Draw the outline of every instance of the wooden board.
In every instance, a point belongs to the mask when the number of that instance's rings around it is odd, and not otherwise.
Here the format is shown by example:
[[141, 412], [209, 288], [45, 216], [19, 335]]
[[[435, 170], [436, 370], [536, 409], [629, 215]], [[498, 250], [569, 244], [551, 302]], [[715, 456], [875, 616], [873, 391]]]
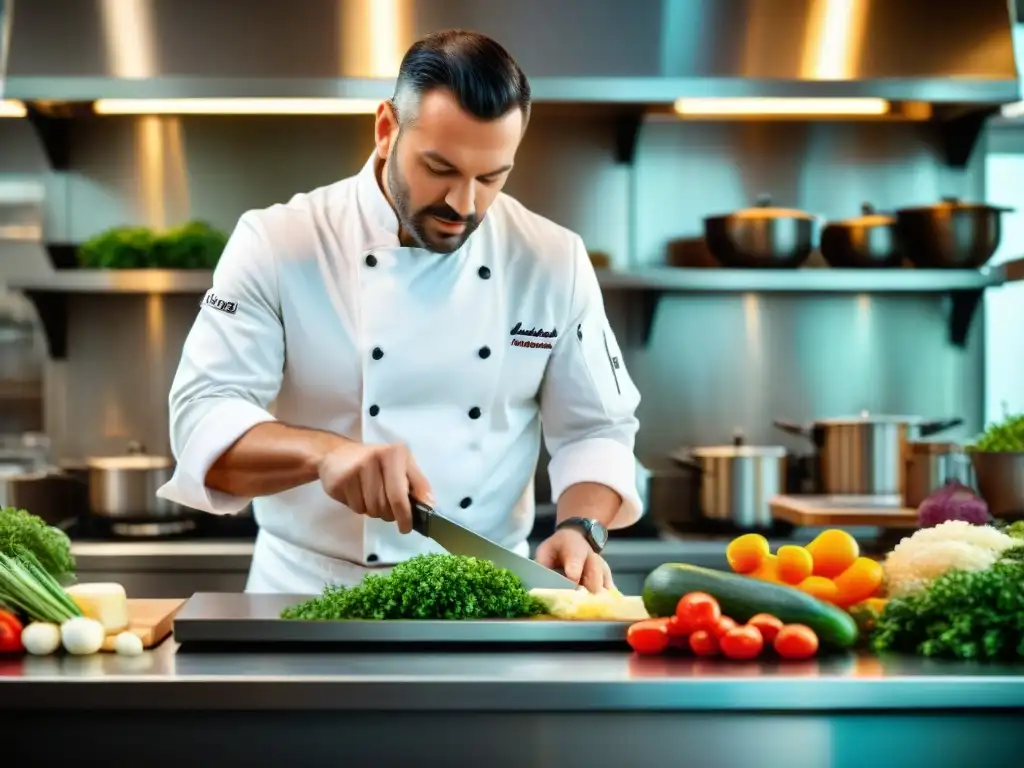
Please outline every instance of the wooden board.
[[[182, 599], [128, 599], [129, 624], [128, 631], [136, 635], [142, 640], [144, 648], [153, 648], [166, 638], [171, 633], [174, 617], [186, 601]], [[107, 637], [103, 647], [103, 651], [113, 651], [116, 634]]]
[[773, 498], [770, 503], [773, 517], [801, 527], [867, 527], [907, 529], [917, 527], [917, 510], [902, 507], [902, 499], [898, 496], [810, 496], [781, 495]]

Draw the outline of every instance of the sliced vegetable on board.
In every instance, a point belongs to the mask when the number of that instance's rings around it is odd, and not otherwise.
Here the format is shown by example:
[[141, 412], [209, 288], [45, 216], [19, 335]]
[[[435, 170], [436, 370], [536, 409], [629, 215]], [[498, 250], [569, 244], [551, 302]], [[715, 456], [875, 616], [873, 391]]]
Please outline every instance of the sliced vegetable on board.
[[812, 628], [823, 643], [841, 648], [848, 648], [854, 645], [859, 637], [857, 625], [847, 612], [792, 587], [767, 582], [741, 575], [716, 571], [691, 565], [670, 563], [657, 567], [645, 580], [643, 595], [645, 606], [652, 616], [672, 616], [680, 599], [690, 592], [703, 592], [715, 597], [723, 614], [742, 624], [759, 613], [769, 613], [786, 624], [804, 624]]

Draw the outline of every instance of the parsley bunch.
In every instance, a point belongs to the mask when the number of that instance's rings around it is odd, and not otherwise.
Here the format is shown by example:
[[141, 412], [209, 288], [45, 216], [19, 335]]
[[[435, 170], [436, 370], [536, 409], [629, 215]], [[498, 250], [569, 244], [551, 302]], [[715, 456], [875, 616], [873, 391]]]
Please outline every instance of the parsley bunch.
[[355, 587], [327, 587], [321, 595], [285, 609], [281, 618], [302, 620], [407, 619], [457, 620], [464, 619], [522, 618], [544, 613], [544, 605], [528, 592], [518, 577], [488, 561], [449, 554], [429, 554], [414, 557], [394, 567], [389, 575], [369, 574]]
[[947, 572], [922, 591], [909, 596], [890, 600], [878, 618], [871, 640], [872, 650], [916, 653], [924, 656], [987, 661], [1020, 659], [1024, 653], [1024, 547], [1016, 547], [1003, 554], [1003, 560], [984, 570], [971, 572], [956, 570]]
[[61, 529], [49, 525], [42, 519], [24, 510], [8, 507], [0, 510], [0, 553], [10, 558], [15, 558], [26, 552], [30, 553], [47, 573], [59, 580], [66, 580], [74, 575], [75, 562], [71, 552], [70, 539]]

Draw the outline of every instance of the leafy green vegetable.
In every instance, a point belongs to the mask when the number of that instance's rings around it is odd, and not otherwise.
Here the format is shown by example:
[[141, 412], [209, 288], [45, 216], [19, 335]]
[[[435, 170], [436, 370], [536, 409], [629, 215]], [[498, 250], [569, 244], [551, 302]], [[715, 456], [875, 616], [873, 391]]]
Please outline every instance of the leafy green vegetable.
[[941, 657], [968, 660], [1006, 660], [1024, 658], [1024, 567], [1022, 547], [1016, 547], [1003, 554], [1005, 559], [985, 570], [971, 572], [958, 570], [947, 572], [922, 591], [913, 595], [889, 600], [877, 621], [871, 640], [872, 650], [909, 652], [931, 657]]
[[980, 452], [993, 452], [1013, 453], [1024, 452], [1024, 414], [1012, 415], [1004, 412], [1004, 419], [1000, 422], [990, 424], [980, 436], [975, 440], [969, 449]]
[[369, 574], [355, 587], [327, 587], [323, 594], [286, 609], [281, 618], [305, 620], [397, 619], [462, 619], [521, 618], [544, 613], [544, 605], [527, 591], [521, 581], [509, 571], [477, 558], [444, 554], [418, 555], [395, 566], [389, 575]]
[[122, 269], [145, 268], [190, 269], [214, 269], [228, 240], [223, 232], [202, 221], [191, 221], [185, 224], [160, 233], [144, 227], [115, 227], [88, 240], [79, 247], [77, 256], [80, 267], [88, 268]]
[[1017, 520], [1001, 527], [1001, 531], [1010, 537], [1024, 540], [1024, 520]]
[[44, 520], [24, 510], [9, 507], [0, 510], [0, 554], [13, 558], [25, 552], [30, 553], [45, 571], [56, 579], [66, 579], [74, 574], [75, 562], [71, 552], [70, 538], [58, 528], [48, 525]]
[[47, 573], [38, 560], [29, 552], [25, 551], [13, 558], [0, 553], [0, 604], [24, 614], [31, 620], [60, 624], [69, 619], [82, 616], [82, 612], [57, 581]]

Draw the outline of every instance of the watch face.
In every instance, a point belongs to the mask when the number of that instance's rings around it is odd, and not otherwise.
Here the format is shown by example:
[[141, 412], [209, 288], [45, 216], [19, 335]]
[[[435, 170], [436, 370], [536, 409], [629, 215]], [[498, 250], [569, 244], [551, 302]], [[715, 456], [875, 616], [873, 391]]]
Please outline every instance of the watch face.
[[594, 522], [591, 526], [591, 534], [598, 548], [602, 549], [607, 545], [609, 535], [607, 529], [601, 524]]

